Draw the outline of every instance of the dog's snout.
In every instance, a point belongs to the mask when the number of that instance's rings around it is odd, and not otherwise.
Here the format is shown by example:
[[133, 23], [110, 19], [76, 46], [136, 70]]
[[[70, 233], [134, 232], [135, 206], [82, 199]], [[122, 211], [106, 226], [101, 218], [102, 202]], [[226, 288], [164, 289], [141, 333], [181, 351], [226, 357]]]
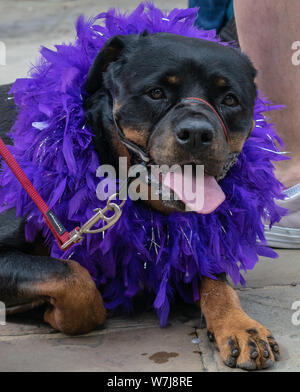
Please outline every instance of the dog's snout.
[[202, 120], [190, 119], [186, 119], [178, 124], [175, 130], [176, 139], [179, 144], [183, 147], [187, 149], [191, 152], [211, 146], [214, 138], [215, 132], [212, 125], [206, 121]]

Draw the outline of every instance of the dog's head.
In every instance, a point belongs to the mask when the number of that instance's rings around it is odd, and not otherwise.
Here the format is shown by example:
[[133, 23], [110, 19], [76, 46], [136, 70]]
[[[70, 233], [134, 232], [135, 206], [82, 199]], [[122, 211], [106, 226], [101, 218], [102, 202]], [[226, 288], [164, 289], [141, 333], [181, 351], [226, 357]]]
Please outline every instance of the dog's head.
[[[138, 35], [116, 36], [109, 40], [97, 56], [89, 73], [85, 87], [88, 97], [85, 104], [88, 120], [95, 134], [95, 146], [101, 158], [101, 163], [116, 163], [116, 158], [120, 156], [130, 157], [130, 152], [123, 144], [117, 129], [117, 124], [127, 140], [147, 151], [150, 159], [149, 165], [204, 165], [205, 178], [220, 180], [226, 173], [231, 163], [241, 150], [253, 127], [253, 110], [256, 97], [256, 87], [254, 81], [256, 71], [247, 57], [236, 49], [205, 40], [185, 37], [167, 33], [160, 33], [152, 35], [144, 34]], [[183, 202], [175, 200], [152, 204], [155, 208], [169, 212], [173, 210], [183, 210]]]

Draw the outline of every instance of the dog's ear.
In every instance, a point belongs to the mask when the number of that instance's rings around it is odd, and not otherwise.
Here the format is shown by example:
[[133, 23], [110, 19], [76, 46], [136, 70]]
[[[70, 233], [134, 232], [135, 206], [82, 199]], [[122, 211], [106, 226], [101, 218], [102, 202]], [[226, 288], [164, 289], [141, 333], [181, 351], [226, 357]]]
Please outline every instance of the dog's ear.
[[85, 85], [85, 90], [88, 95], [92, 95], [101, 88], [103, 78], [103, 74], [107, 69], [110, 64], [118, 59], [124, 50], [137, 36], [135, 35], [127, 35], [125, 36], [117, 35], [108, 40], [96, 57], [92, 66], [88, 74], [87, 79]]

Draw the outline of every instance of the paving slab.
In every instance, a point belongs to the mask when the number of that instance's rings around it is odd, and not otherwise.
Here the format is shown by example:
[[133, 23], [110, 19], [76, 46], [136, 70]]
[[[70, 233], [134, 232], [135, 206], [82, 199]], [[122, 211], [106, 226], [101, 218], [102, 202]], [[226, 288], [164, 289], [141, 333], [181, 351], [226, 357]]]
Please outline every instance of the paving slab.
[[175, 324], [163, 329], [158, 327], [157, 322], [153, 321], [152, 325], [147, 327], [142, 325], [137, 328], [119, 328], [113, 331], [97, 331], [84, 336], [74, 337], [69, 337], [59, 334], [17, 336], [0, 339], [0, 371], [70, 371], [78, 372], [87, 371], [110, 372], [137, 371], [165, 371], [169, 372], [188, 371], [202, 371], [198, 352], [193, 352], [194, 345], [191, 336], [192, 328], [183, 324]]
[[[43, 322], [39, 311], [33, 311], [23, 315], [9, 317], [5, 326], [0, 326], [0, 371], [155, 371], [197, 371], [201, 372], [222, 371], [233, 372], [241, 370], [227, 368], [221, 362], [218, 353], [208, 341], [199, 310], [192, 307], [178, 307], [173, 313], [166, 328], [160, 329], [154, 313], [140, 312], [135, 317], [111, 317], [103, 328], [84, 336], [68, 337], [55, 331]], [[0, 65], [0, 84], [12, 82], [17, 78], [26, 76], [30, 64], [36, 61], [38, 48], [42, 45], [50, 47], [57, 43], [73, 41], [74, 37], [74, 23], [77, 17], [83, 13], [88, 16], [107, 10], [111, 6], [119, 7], [122, 11], [134, 9], [141, 0], [101, 0], [74, 0], [70, 1], [52, 0], [45, 2], [38, 0], [17, 0], [13, 1], [0, 0], [0, 41], [5, 43], [7, 51], [7, 62], [5, 66]], [[261, 258], [255, 269], [247, 274], [247, 288], [237, 288], [243, 306], [250, 316], [261, 322], [271, 329], [281, 346], [282, 360], [271, 369], [266, 371], [300, 371], [300, 326], [293, 325], [292, 320], [293, 313], [292, 304], [296, 301], [300, 301], [300, 250], [279, 250], [279, 259], [273, 260]], [[155, 0], [156, 5], [164, 9], [185, 8], [188, 2], [182, 0]]]
[[258, 288], [275, 285], [277, 286], [294, 285], [300, 284], [300, 251], [289, 249], [282, 249], [278, 250], [274, 249], [278, 254], [278, 258], [274, 259], [261, 257], [254, 270], [244, 275], [247, 281], [247, 287], [254, 288]]
[[[239, 372], [239, 369], [230, 369], [223, 365], [216, 350], [207, 338], [203, 322], [200, 311], [194, 306], [176, 306], [166, 328], [160, 328], [154, 313], [138, 311], [137, 315], [129, 317], [110, 317], [104, 327], [85, 336], [68, 337], [53, 330], [42, 321], [41, 312], [33, 311], [24, 315], [10, 316], [6, 326], [0, 326], [0, 371], [140, 371], [165, 371], [172, 372], [181, 371], [214, 372]], [[292, 320], [293, 313], [292, 304], [296, 301], [300, 301], [300, 285], [289, 284], [283, 285], [281, 280], [278, 285], [275, 272], [273, 281], [269, 278], [274, 272], [274, 265], [262, 258], [265, 277], [269, 285], [245, 289], [237, 288], [244, 310], [252, 317], [267, 326], [272, 331], [281, 347], [282, 355], [281, 361], [276, 363], [272, 369], [264, 371], [300, 371], [300, 326], [293, 325]], [[294, 265], [289, 265], [293, 281], [298, 277], [293, 271], [297, 271], [298, 250], [288, 254], [294, 259]], [[256, 286], [256, 279], [262, 280], [262, 269], [249, 272], [254, 286]], [[286, 261], [287, 251], [280, 251], [281, 264]]]
[[[53, 49], [55, 44], [66, 43], [74, 41], [75, 35], [75, 22], [79, 15], [85, 14], [86, 18], [97, 15], [101, 12], [106, 11], [111, 7], [118, 8], [122, 11], [133, 10], [142, 0], [101, 0], [101, 2], [96, 0], [50, 0], [46, 1], [34, 0], [16, 0], [12, 1], [0, 0], [0, 41], [5, 43], [6, 49], [6, 66], [0, 65], [0, 85], [12, 82], [17, 78], [26, 77], [28, 71], [38, 58], [37, 54], [40, 46], [46, 46]], [[174, 8], [187, 8], [187, 1], [179, 0], [158, 0], [154, 3], [163, 10], [170, 10]]]

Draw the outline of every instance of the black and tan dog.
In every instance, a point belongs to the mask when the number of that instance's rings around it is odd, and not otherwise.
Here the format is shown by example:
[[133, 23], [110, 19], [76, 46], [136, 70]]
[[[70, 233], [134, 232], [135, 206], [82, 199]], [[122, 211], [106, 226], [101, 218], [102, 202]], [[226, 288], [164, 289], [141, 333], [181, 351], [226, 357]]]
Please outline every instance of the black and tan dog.
[[[211, 42], [164, 33], [149, 35], [145, 33], [140, 35], [117, 36], [108, 41], [97, 57], [89, 73], [86, 88], [89, 97], [85, 103], [86, 116], [93, 131], [95, 147], [103, 163], [117, 165], [119, 156], [127, 157], [133, 165], [135, 158], [122, 142], [114, 118], [118, 119], [118, 124], [127, 139], [147, 151], [153, 164], [204, 164], [206, 175], [219, 179], [233, 156], [241, 150], [253, 127], [253, 111], [256, 94], [254, 79], [256, 72], [248, 58], [237, 50]], [[24, 221], [15, 219], [15, 211], [10, 210], [0, 215], [0, 300], [5, 302], [9, 313], [43, 302], [49, 303], [44, 317], [54, 328], [69, 334], [88, 332], [104, 322], [106, 313], [101, 296], [87, 271], [75, 261], [56, 260], [48, 256], [40, 238], [33, 244], [26, 243], [24, 237]], [[226, 365], [250, 370], [269, 367], [279, 356], [279, 349], [269, 330], [249, 317], [242, 309], [237, 295], [224, 279], [212, 280], [204, 277], [201, 287], [201, 299], [199, 304], [206, 319], [209, 338], [214, 340]], [[8, 86], [1, 88], [0, 118], [2, 135], [10, 128], [15, 116], [11, 101], [7, 100]], [[155, 209], [167, 214], [184, 207], [180, 201], [158, 201], [148, 202]], [[222, 115], [229, 133], [229, 141], [225, 138], [223, 130], [214, 113], [200, 102], [187, 100], [186, 97], [199, 97], [207, 101]]]

